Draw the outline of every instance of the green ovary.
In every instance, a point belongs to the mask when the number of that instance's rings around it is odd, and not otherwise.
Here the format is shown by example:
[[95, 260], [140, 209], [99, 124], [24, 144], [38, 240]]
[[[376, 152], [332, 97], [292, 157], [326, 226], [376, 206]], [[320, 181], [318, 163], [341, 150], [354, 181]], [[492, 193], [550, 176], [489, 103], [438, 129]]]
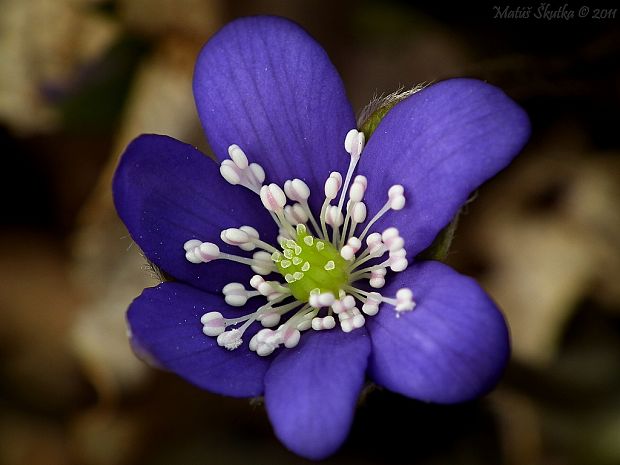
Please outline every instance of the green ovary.
[[297, 229], [297, 240], [287, 240], [281, 243], [282, 251], [272, 254], [272, 258], [289, 287], [294, 297], [299, 301], [308, 302], [311, 293], [324, 293], [331, 292], [337, 298], [341, 288], [349, 282], [348, 262], [341, 257], [337, 249], [329, 242], [309, 235], [301, 224]]

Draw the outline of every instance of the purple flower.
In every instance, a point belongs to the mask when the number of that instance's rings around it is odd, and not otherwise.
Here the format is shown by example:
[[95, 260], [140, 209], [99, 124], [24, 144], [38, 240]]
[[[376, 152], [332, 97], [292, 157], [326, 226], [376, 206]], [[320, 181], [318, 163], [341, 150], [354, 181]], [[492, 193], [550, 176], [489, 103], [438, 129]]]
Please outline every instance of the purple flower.
[[486, 392], [496, 384], [509, 355], [508, 329], [500, 312], [475, 281], [438, 262], [415, 259], [447, 225], [474, 189], [506, 166], [521, 149], [530, 132], [526, 114], [498, 88], [473, 79], [453, 79], [433, 84], [397, 104], [383, 119], [364, 148], [364, 135], [357, 131], [353, 112], [337, 73], [323, 49], [297, 25], [274, 16], [237, 19], [218, 32], [202, 50], [195, 69], [194, 91], [198, 112], [211, 147], [222, 162], [218, 165], [191, 146], [165, 136], [143, 134], [129, 145], [118, 166], [113, 185], [116, 208], [131, 235], [149, 259], [175, 279], [144, 291], [130, 306], [127, 317], [135, 350], [202, 388], [224, 395], [246, 397], [264, 395], [267, 411], [277, 436], [292, 452], [316, 460], [327, 456], [341, 446], [349, 431], [359, 393], [367, 379], [396, 392], [428, 402], [449, 403], [465, 401]]

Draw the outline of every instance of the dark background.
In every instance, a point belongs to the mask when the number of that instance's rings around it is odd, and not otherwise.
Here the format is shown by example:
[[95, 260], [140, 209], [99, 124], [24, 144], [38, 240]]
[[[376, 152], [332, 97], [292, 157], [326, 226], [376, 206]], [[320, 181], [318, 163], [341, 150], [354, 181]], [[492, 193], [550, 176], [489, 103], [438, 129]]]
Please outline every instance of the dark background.
[[[112, 210], [109, 187], [114, 165], [125, 144], [143, 131], [169, 134], [207, 150], [190, 94], [193, 63], [200, 46], [221, 26], [237, 16], [264, 13], [279, 14], [296, 20], [321, 42], [340, 71], [355, 109], [361, 110], [373, 95], [456, 76], [473, 76], [499, 86], [526, 109], [534, 127], [529, 145], [510, 167], [478, 191], [476, 200], [465, 209], [448, 262], [460, 271], [476, 277], [505, 311], [513, 335], [513, 359], [499, 388], [481, 400], [454, 406], [428, 405], [374, 388], [363, 396], [349, 440], [327, 463], [569, 465], [614, 465], [620, 463], [620, 171], [618, 127], [620, 18], [593, 19], [594, 8], [615, 8], [597, 1], [549, 2], [549, 10], [575, 11], [574, 19], [533, 18], [541, 3], [533, 3], [529, 19], [496, 19], [494, 6], [526, 7], [515, 2], [452, 5], [440, 1], [421, 6], [402, 1], [377, 1], [59, 0], [5, 0], [0, 6], [0, 136], [2, 145], [0, 243], [0, 464], [163, 464], [306, 463], [285, 450], [273, 436], [261, 402], [223, 398], [198, 390], [171, 375], [146, 367], [129, 353], [122, 314], [133, 297], [155, 282]], [[577, 18], [581, 6], [590, 7], [588, 18]]]

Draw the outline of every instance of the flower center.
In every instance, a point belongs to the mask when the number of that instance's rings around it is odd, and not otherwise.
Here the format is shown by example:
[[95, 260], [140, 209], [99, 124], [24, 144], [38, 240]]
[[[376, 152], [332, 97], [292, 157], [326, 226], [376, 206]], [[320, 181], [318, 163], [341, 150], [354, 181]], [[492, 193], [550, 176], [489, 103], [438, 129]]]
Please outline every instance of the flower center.
[[340, 289], [349, 283], [349, 274], [347, 270], [347, 262], [341, 256], [339, 251], [329, 242], [315, 237], [308, 233], [304, 224], [298, 224], [296, 230], [296, 238], [281, 241], [282, 252], [273, 252], [272, 259], [287, 283], [292, 295], [301, 302], [309, 302], [311, 293], [318, 295], [328, 293], [338, 295]]
[[[357, 281], [366, 281], [369, 286], [376, 289], [383, 288], [388, 270], [399, 273], [408, 267], [403, 238], [395, 227], [368, 234], [371, 228], [386, 212], [400, 210], [405, 206], [404, 188], [397, 184], [388, 190], [388, 201], [368, 222], [366, 205], [363, 201], [368, 181], [363, 175], [352, 177], [364, 146], [364, 134], [353, 129], [345, 137], [345, 149], [350, 155], [350, 164], [344, 179], [339, 172], [331, 172], [324, 186], [325, 199], [317, 221], [308, 204], [310, 189], [301, 179], [287, 180], [282, 188], [275, 184], [264, 184], [265, 172], [259, 164], [249, 162], [243, 150], [235, 144], [229, 147], [230, 159], [221, 162], [220, 173], [230, 184], [243, 186], [258, 194], [262, 203], [279, 228], [278, 242], [280, 250], [260, 239], [259, 231], [247, 225], [222, 231], [220, 237], [222, 241], [248, 252], [258, 249], [251, 258], [221, 252], [215, 243], [191, 239], [184, 244], [186, 260], [197, 264], [224, 259], [250, 266], [255, 273], [249, 284], [255, 290], [249, 290], [241, 283], [229, 283], [222, 289], [227, 305], [243, 307], [249, 298], [264, 296], [268, 301], [252, 313], [225, 319], [219, 311], [208, 312], [200, 319], [205, 336], [217, 336], [218, 345], [231, 350], [241, 346], [243, 333], [256, 321], [266, 327], [251, 338], [249, 348], [261, 356], [267, 356], [283, 344], [287, 349], [297, 345], [304, 330], [330, 330], [336, 327], [336, 316], [342, 331], [349, 332], [365, 325], [365, 316], [376, 315], [382, 302], [394, 306], [396, 318], [415, 307], [411, 290], [407, 288], [399, 289], [394, 298], [356, 287]], [[262, 278], [271, 274], [280, 274], [285, 282]], [[363, 230], [357, 235], [356, 228], [364, 224]], [[340, 194], [336, 205], [331, 204]], [[388, 258], [379, 261], [386, 253]], [[345, 205], [347, 191], [349, 198]]]

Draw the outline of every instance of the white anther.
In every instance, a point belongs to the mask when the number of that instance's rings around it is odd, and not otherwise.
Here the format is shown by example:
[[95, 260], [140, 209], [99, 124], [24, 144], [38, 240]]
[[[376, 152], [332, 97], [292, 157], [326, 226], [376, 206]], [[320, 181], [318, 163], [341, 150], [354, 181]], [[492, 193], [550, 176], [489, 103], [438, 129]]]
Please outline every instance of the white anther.
[[392, 185], [388, 191], [388, 197], [391, 198], [397, 196], [399, 196], [404, 194], [404, 188], [402, 185], [396, 184]]
[[254, 177], [258, 182], [259, 186], [260, 184], [261, 186], [265, 179], [265, 172], [261, 165], [257, 163], [252, 163], [248, 166], [251, 172]]
[[332, 200], [337, 197], [337, 195], [341, 187], [342, 183], [342, 176], [337, 172], [331, 172], [328, 178], [325, 183], [324, 190], [326, 198]]
[[404, 189], [402, 185], [393, 185], [388, 191], [389, 203], [389, 207], [393, 210], [401, 210], [405, 205]]
[[264, 343], [268, 336], [269, 335], [274, 333], [274, 331], [270, 329], [263, 329], [259, 331], [251, 338], [249, 345], [250, 350], [255, 351], [256, 351], [258, 345]]
[[228, 153], [230, 157], [237, 167], [243, 170], [248, 167], [248, 160], [245, 154], [241, 148], [238, 145], [234, 144], [229, 146]]
[[284, 190], [288, 198], [294, 201], [299, 202], [304, 202], [309, 198], [310, 194], [310, 190], [306, 183], [299, 179], [294, 179], [292, 180], [287, 180], [284, 185]]
[[335, 228], [339, 227], [343, 224], [344, 220], [343, 214], [337, 206], [329, 206], [326, 213], [326, 223]]
[[394, 250], [390, 251], [389, 255], [391, 259], [401, 258], [405, 258], [406, 256], [406, 249], [402, 248], [395, 248]]
[[349, 295], [346, 295], [339, 300], [335, 300], [332, 304], [332, 309], [335, 313], [339, 314], [346, 311], [350, 310], [355, 307], [355, 300], [353, 296]]
[[253, 337], [250, 341], [249, 346], [250, 350], [255, 351], [258, 355], [262, 356], [266, 356], [271, 354], [280, 344], [279, 339], [279, 335], [274, 331], [270, 329], [263, 329], [253, 336]]
[[260, 197], [263, 204], [267, 210], [275, 212], [277, 211], [281, 211], [286, 203], [286, 196], [282, 189], [275, 183], [272, 183], [268, 185], [263, 185], [260, 190]]
[[381, 251], [384, 247], [384, 245], [381, 238], [381, 234], [377, 233], [372, 233], [367, 237], [366, 241], [367, 247], [368, 245], [368, 250], [371, 254], [375, 254]]
[[322, 318], [320, 317], [316, 317], [312, 319], [312, 329], [319, 331], [322, 330], [328, 330], [334, 328], [336, 323], [333, 316], [330, 315]]
[[401, 272], [405, 270], [408, 266], [408, 262], [406, 258], [407, 257], [394, 256], [390, 257], [389, 264], [390, 269], [395, 272]]
[[277, 347], [270, 344], [260, 344], [257, 348], [256, 353], [260, 356], [267, 356], [271, 354]]
[[240, 346], [242, 342], [243, 342], [241, 338], [242, 334], [238, 329], [231, 329], [233, 330], [223, 332], [217, 336], [217, 341], [218, 345], [224, 347], [229, 350], [233, 350]]
[[239, 246], [242, 250], [251, 251], [256, 247], [253, 243], [254, 240], [258, 240], [260, 237], [258, 231], [253, 227], [246, 225], [242, 225], [239, 229], [244, 232], [248, 235], [250, 240], [247, 244]]
[[385, 276], [388, 271], [384, 268], [379, 268], [371, 271], [371, 275], [369, 281], [370, 286], [374, 288], [382, 288], [385, 284]]
[[346, 260], [351, 260], [355, 257], [355, 253], [352, 247], [347, 244], [341, 248], [340, 253], [341, 257], [345, 259]]
[[344, 145], [347, 152], [353, 157], [359, 157], [364, 147], [365, 137], [363, 132], [360, 132], [355, 129], [353, 129], [348, 132], [346, 136]]
[[382, 301], [382, 295], [376, 292], [371, 292], [373, 293], [369, 293], [365, 302], [362, 307], [362, 311], [369, 316], [373, 316], [377, 314], [379, 310], [379, 306]]
[[219, 247], [215, 243], [205, 242], [198, 246], [193, 249], [186, 252], [186, 259], [192, 263], [207, 263], [218, 258], [220, 253]]
[[404, 240], [399, 234], [398, 228], [391, 227], [382, 232], [382, 239], [383, 243], [387, 246], [389, 251], [392, 252], [402, 249], [404, 246]]
[[354, 183], [357, 183], [362, 185], [365, 191], [367, 189], [368, 181], [365, 175], [357, 175], [354, 179]]
[[258, 232], [253, 228], [249, 226], [242, 226], [239, 228], [229, 228], [222, 231], [220, 237], [222, 241], [230, 245], [236, 246], [244, 250], [249, 251], [254, 250], [256, 246], [253, 241], [259, 238]]
[[184, 249], [186, 252], [194, 249], [202, 244], [202, 241], [195, 239], [191, 239], [193, 240], [189, 240], [184, 243]]
[[203, 314], [200, 321], [203, 325], [203, 333], [208, 336], [218, 336], [224, 332], [226, 325], [225, 320], [220, 312], [213, 311]]
[[281, 334], [280, 335], [282, 342], [287, 348], [292, 348], [296, 346], [299, 342], [301, 335], [299, 330], [290, 326], [286, 325], [277, 331]]
[[222, 231], [220, 235], [221, 240], [229, 245], [238, 246], [242, 245], [248, 242], [250, 238], [247, 233], [246, 233], [240, 229], [234, 228], [229, 228]]
[[315, 294], [311, 294], [309, 298], [309, 303], [312, 307], [317, 308], [328, 307], [333, 304], [335, 300], [335, 296], [332, 293], [328, 292], [327, 293]]
[[382, 276], [372, 276], [372, 274], [371, 273], [371, 277], [369, 280], [369, 285], [373, 288], [378, 289], [382, 288], [385, 284], [385, 278]]
[[365, 190], [366, 189], [363, 183], [354, 182], [351, 187], [349, 191], [349, 196], [350, 200], [354, 202], [358, 202], [362, 200], [364, 196]]
[[220, 165], [220, 173], [225, 180], [230, 184], [237, 185], [241, 183], [242, 174], [238, 167], [230, 160], [224, 160]]
[[275, 281], [264, 281], [258, 284], [257, 289], [261, 295], [269, 298], [275, 294], [281, 295], [281, 289], [278, 289], [278, 287], [282, 288], [279, 283]]
[[397, 291], [396, 296], [396, 304], [395, 308], [397, 312], [397, 316], [399, 316], [401, 312], [407, 311], [411, 311], [415, 307], [415, 303], [413, 300], [413, 295], [411, 290], [407, 288], [402, 288]]
[[273, 262], [271, 259], [271, 254], [265, 251], [258, 251], [253, 254], [253, 259], [255, 264], [250, 267], [256, 273], [263, 275], [267, 275], [273, 271]]
[[365, 323], [365, 318], [356, 307], [353, 308], [337, 315], [339, 319], [341, 328], [343, 332], [350, 332], [355, 329], [361, 328]]
[[284, 208], [284, 213], [287, 220], [293, 225], [303, 225], [308, 221], [308, 217], [304, 209], [300, 203], [296, 203], [293, 205], [286, 205]]
[[358, 202], [354, 205], [353, 210], [351, 215], [354, 222], [358, 224], [362, 223], [366, 220], [367, 212], [367, 208], [364, 202]]
[[242, 283], [232, 282], [222, 288], [222, 293], [224, 294], [226, 303], [232, 306], [244, 306], [248, 299], [248, 294]]
[[361, 247], [361, 241], [356, 237], [351, 237], [347, 242], [347, 244], [341, 249], [340, 254], [345, 260], [350, 260], [355, 257], [355, 255]]
[[399, 237], [399, 231], [397, 228], [393, 227], [388, 227], [390, 228], [385, 229], [381, 235], [382, 241], [388, 245], [390, 240]]
[[347, 244], [356, 253], [360, 250], [361, 246], [361, 241], [356, 237], [352, 237], [348, 239]]
[[[195, 240], [185, 242], [185, 246], [186, 252], [185, 256], [188, 261], [195, 264], [202, 263], [202, 260], [198, 252], [199, 250], [199, 246], [203, 242]], [[190, 247], [187, 245], [191, 243], [195, 247]]]
[[262, 326], [266, 328], [276, 327], [280, 321], [281, 316], [278, 312], [274, 311], [269, 311], [258, 315], [257, 320], [261, 322]]
[[251, 287], [257, 290], [258, 290], [258, 287], [265, 281], [263, 277], [259, 275], [255, 275], [250, 279], [250, 283]]
[[371, 275], [379, 277], [379, 276], [384, 277], [387, 273], [387, 272], [386, 268], [378, 268], [371, 271]]

